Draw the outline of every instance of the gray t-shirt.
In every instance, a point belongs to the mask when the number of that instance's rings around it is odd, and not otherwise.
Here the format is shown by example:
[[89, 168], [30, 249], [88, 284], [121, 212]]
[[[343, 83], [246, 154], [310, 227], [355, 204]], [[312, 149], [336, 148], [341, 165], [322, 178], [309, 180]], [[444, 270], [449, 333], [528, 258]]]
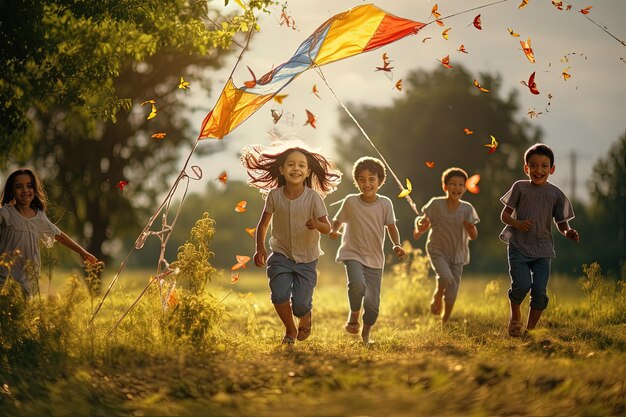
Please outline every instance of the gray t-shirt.
[[500, 234], [500, 239], [506, 243], [512, 245], [524, 255], [531, 258], [555, 258], [555, 253], [551, 227], [553, 218], [556, 224], [571, 220], [575, 217], [571, 203], [565, 194], [556, 186], [548, 182], [543, 186], [537, 186], [528, 180], [519, 180], [511, 188], [500, 200], [504, 205], [513, 209], [512, 217], [519, 220], [533, 220], [534, 224], [527, 233], [507, 225]]
[[309, 230], [306, 226], [306, 222], [312, 218], [318, 219], [328, 215], [323, 200], [317, 192], [305, 186], [303, 193], [295, 199], [291, 200], [285, 197], [282, 186], [269, 191], [265, 203], [264, 212], [272, 213], [270, 245], [271, 250], [282, 254], [298, 263], [309, 263], [319, 258], [323, 253], [320, 246], [320, 233], [316, 230]]
[[371, 204], [362, 201], [359, 194], [352, 194], [345, 198], [333, 221], [337, 221], [345, 224], [341, 245], [338, 251], [336, 261], [355, 260], [370, 268], [380, 269], [384, 268], [384, 254], [385, 226], [395, 224], [396, 220], [392, 202], [388, 197], [379, 195], [377, 200]]
[[[22, 284], [26, 291], [30, 293], [29, 281], [25, 271], [26, 261], [31, 261], [34, 267], [34, 271], [38, 276], [40, 265], [40, 250], [39, 245], [41, 241], [48, 247], [52, 247], [55, 241], [55, 236], [61, 234], [61, 230], [48, 219], [43, 211], [38, 211], [34, 217], [28, 218], [21, 215], [13, 205], [6, 205], [0, 208], [0, 253], [10, 252], [20, 250], [20, 255], [11, 269], [11, 274], [14, 279]], [[6, 267], [0, 266], [0, 277], [6, 278], [9, 272]]]
[[452, 264], [468, 264], [470, 259], [469, 244], [470, 239], [468, 233], [463, 224], [464, 220], [473, 224], [477, 224], [480, 220], [474, 207], [468, 202], [460, 200], [460, 206], [453, 210], [448, 209], [445, 196], [430, 198], [432, 199], [423, 207], [421, 211], [425, 213], [430, 220], [431, 226], [426, 244], [426, 249], [429, 256], [440, 256], [445, 258]]

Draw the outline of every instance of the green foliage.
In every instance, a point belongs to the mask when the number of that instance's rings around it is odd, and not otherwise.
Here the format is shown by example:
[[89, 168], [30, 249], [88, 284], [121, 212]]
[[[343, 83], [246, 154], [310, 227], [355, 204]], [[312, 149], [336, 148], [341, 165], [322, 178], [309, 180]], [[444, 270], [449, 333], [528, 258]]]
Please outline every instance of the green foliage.
[[184, 290], [180, 290], [177, 297], [177, 301], [174, 306], [167, 310], [163, 322], [164, 330], [174, 337], [174, 339], [178, 344], [183, 346], [190, 345], [197, 351], [206, 350], [210, 350], [211, 342], [215, 340], [220, 327], [224, 311], [216, 302], [214, 298], [204, 294], [196, 294]]
[[590, 265], [583, 265], [584, 277], [580, 278], [580, 284], [587, 296], [589, 305], [590, 317], [593, 323], [610, 324], [619, 324], [626, 323], [626, 283], [623, 281], [614, 281], [602, 275], [601, 267], [597, 262]]
[[188, 284], [189, 290], [192, 294], [197, 295], [204, 292], [207, 281], [210, 281], [216, 270], [211, 266], [210, 259], [215, 255], [209, 248], [215, 232], [214, 226], [215, 222], [206, 211], [191, 230], [190, 237], [188, 241], [178, 249], [177, 260], [170, 265], [172, 269], [178, 270], [179, 282]]
[[592, 201], [590, 209], [590, 229], [587, 237], [581, 234], [581, 239], [588, 251], [594, 254], [595, 260], [621, 279], [626, 281], [626, 275], [620, 275], [623, 266], [626, 262], [626, 134], [623, 134], [607, 153], [606, 157], [598, 160], [594, 166], [590, 186]]
[[392, 288], [388, 297], [395, 312], [407, 316], [413, 316], [426, 314], [429, 310], [429, 303], [430, 295], [434, 288], [429, 278], [430, 264], [428, 257], [424, 255], [421, 249], [415, 248], [406, 240], [403, 245], [406, 255], [403, 262], [393, 265], [391, 268], [396, 277]]

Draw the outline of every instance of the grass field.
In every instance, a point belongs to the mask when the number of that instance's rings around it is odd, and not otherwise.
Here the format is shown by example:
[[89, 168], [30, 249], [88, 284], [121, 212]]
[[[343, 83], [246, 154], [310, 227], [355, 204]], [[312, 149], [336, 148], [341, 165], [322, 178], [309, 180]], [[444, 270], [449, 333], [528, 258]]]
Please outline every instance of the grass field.
[[[416, 257], [413, 263], [386, 272], [380, 318], [373, 333], [374, 344], [366, 346], [343, 330], [348, 308], [342, 270], [322, 271], [314, 299], [312, 337], [289, 350], [279, 344], [284, 332], [269, 300], [266, 279], [261, 269], [245, 269], [237, 285], [230, 285], [230, 273], [219, 274], [199, 293], [178, 288], [176, 301], [164, 310], [157, 291], [150, 290], [113, 332], [108, 332], [140, 292], [151, 271], [124, 272], [90, 328], [86, 325], [100, 297], [90, 297], [83, 284], [55, 272], [52, 289], [57, 295], [19, 303], [5, 286], [1, 295], [0, 416], [53, 415], [354, 416], [468, 415], [473, 416], [535, 416], [540, 415], [623, 416], [625, 412], [626, 338], [626, 291], [623, 284], [606, 280], [598, 269], [589, 269], [584, 280], [553, 276], [550, 288], [551, 301], [538, 329], [519, 340], [506, 336], [508, 277], [465, 277], [450, 324], [444, 329], [427, 310], [433, 285], [422, 258]], [[104, 282], [112, 277], [108, 270]]]

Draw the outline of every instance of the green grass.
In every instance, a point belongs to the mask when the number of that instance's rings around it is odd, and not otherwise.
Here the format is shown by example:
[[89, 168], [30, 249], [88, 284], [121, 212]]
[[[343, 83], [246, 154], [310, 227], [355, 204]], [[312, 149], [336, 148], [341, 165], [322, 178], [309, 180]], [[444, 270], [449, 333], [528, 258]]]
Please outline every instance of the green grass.
[[[280, 345], [284, 330], [270, 302], [265, 273], [253, 267], [241, 271], [239, 283], [230, 285], [230, 271], [215, 271], [210, 264], [209, 244], [213, 232], [211, 219], [203, 215], [171, 268], [175, 271], [164, 283], [177, 276], [175, 293], [168, 297], [167, 286], [153, 285], [139, 298], [155, 271], [123, 271], [91, 324], [87, 325], [103, 296], [88, 289], [84, 282], [96, 283], [97, 270], [90, 270], [87, 282], [75, 273], [54, 270], [49, 291], [47, 275], [40, 282], [41, 294], [27, 301], [11, 280], [0, 289], [0, 416], [61, 415], [112, 416], [123, 415], [282, 416], [400, 416], [433, 415], [453, 416], [620, 415], [625, 414], [626, 336], [626, 285], [606, 279], [596, 264], [586, 268], [583, 280], [553, 276], [549, 288], [551, 300], [538, 329], [519, 339], [507, 336], [508, 305], [506, 276], [464, 276], [451, 322], [444, 329], [428, 310], [434, 284], [426, 258], [414, 249], [403, 263], [388, 267], [383, 283], [381, 313], [372, 335], [374, 343], [368, 346], [342, 329], [349, 310], [342, 266], [321, 271], [314, 297], [312, 337], [289, 350]], [[102, 271], [102, 290], [107, 289], [117, 270]]]

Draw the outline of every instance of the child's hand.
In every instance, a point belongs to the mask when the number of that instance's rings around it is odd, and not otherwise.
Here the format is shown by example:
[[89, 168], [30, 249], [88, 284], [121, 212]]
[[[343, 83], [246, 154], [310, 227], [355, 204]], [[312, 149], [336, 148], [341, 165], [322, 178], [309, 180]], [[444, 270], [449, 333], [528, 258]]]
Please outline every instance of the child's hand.
[[318, 228], [318, 220], [314, 218], [310, 218], [306, 223], [306, 227], [310, 230], [317, 230]]
[[515, 223], [514, 227], [524, 232], [528, 232], [532, 226], [533, 226], [534, 222], [533, 220], [517, 220]]
[[85, 251], [85, 252], [81, 254], [81, 259], [82, 257], [83, 261], [90, 263], [97, 263], [99, 262], [97, 258], [93, 255], [90, 253]]
[[568, 229], [564, 234], [565, 237], [569, 239], [578, 243], [580, 237], [578, 233], [575, 229]]
[[423, 234], [426, 231], [430, 228], [431, 224], [428, 217], [424, 216], [420, 216], [422, 217], [419, 217], [416, 224], [417, 224], [417, 228], [419, 232]]
[[329, 233], [329, 237], [332, 239], [338, 239], [341, 234], [337, 231], [332, 231]]
[[403, 248], [399, 245], [395, 245], [393, 248], [394, 251], [398, 257], [398, 259], [402, 259], [406, 254]]
[[255, 253], [253, 258], [254, 262], [257, 267], [262, 267], [265, 265], [266, 261], [267, 254], [265, 248], [259, 248]]

